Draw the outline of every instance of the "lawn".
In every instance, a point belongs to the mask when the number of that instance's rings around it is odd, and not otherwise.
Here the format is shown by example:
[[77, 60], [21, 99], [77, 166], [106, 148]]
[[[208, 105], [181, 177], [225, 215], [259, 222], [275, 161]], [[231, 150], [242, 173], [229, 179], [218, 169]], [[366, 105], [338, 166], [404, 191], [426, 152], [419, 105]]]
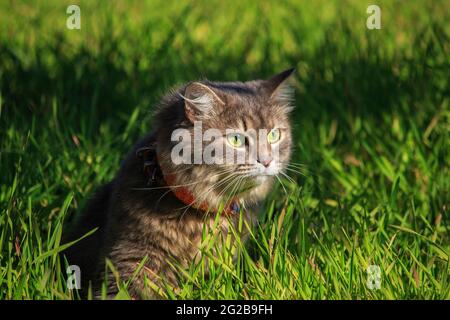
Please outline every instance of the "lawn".
[[[209, 261], [211, 274], [206, 278], [202, 262], [181, 273], [182, 285], [179, 291], [163, 288], [163, 294], [171, 299], [450, 299], [450, 5], [448, 1], [376, 1], [382, 12], [380, 30], [368, 30], [366, 8], [373, 1], [234, 1], [45, 1], [0, 1], [0, 299], [77, 299], [77, 294], [66, 288], [65, 273], [60, 266], [61, 236], [96, 189], [115, 175], [126, 153], [140, 137], [151, 128], [151, 114], [159, 98], [169, 87], [206, 76], [210, 80], [247, 80], [266, 77], [292, 66], [296, 67], [294, 82], [296, 101], [292, 118], [295, 148], [292, 161], [302, 164], [300, 172], [289, 171], [290, 178], [277, 185], [263, 206], [260, 223], [247, 244], [242, 246], [236, 263], [226, 251]], [[81, 7], [81, 30], [66, 29], [66, 7], [75, 2]], [[379, 271], [380, 284], [374, 287], [367, 269], [370, 265]], [[118, 298], [127, 298], [125, 283], [118, 281], [122, 289]]]

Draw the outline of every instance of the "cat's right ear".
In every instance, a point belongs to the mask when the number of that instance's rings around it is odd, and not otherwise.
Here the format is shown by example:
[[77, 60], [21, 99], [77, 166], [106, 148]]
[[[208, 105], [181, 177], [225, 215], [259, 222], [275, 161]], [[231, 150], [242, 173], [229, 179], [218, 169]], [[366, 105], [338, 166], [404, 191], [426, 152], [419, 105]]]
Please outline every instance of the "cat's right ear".
[[186, 87], [185, 92], [182, 96], [185, 102], [185, 113], [188, 120], [192, 122], [210, 117], [214, 114], [215, 108], [220, 105], [226, 105], [215, 92], [208, 86], [202, 83], [198, 82], [193, 82]]
[[294, 96], [293, 93], [293, 89], [289, 83], [288, 79], [289, 80], [293, 74], [296, 68], [291, 68], [280, 73], [263, 82], [263, 87], [266, 91], [272, 101], [276, 102], [284, 106], [287, 111], [292, 110], [292, 104]]

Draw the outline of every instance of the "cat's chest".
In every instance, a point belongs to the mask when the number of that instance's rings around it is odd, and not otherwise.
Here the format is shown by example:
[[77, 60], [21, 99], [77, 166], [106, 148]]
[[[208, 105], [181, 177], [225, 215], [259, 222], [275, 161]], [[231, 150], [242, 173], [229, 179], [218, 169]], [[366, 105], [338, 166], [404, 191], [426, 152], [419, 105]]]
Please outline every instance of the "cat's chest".
[[[145, 196], [136, 192], [127, 194], [117, 199], [116, 205], [111, 206], [115, 209], [115, 228], [120, 234], [120, 238], [128, 243], [133, 243], [133, 247], [138, 247], [142, 254], [153, 255], [155, 249], [160, 250], [182, 262], [189, 263], [201, 256], [203, 251], [208, 248], [213, 250], [223, 246], [224, 240], [238, 237], [245, 238], [248, 233], [248, 228], [256, 220], [253, 214], [254, 210], [246, 210], [240, 206], [240, 211], [231, 215], [211, 212], [207, 213], [202, 211], [184, 206], [170, 193], [165, 190], [154, 190]], [[227, 241], [231, 244], [236, 241]]]
[[252, 225], [252, 215], [248, 212], [241, 211], [233, 216], [210, 214], [206, 216], [202, 216], [188, 212], [181, 216], [171, 218], [157, 217], [153, 217], [140, 224], [142, 232], [142, 239], [149, 251], [156, 246], [168, 253], [179, 261], [189, 263], [197, 259], [202, 256], [205, 250], [223, 249], [224, 243], [235, 243], [236, 237], [245, 238], [248, 233], [248, 227]]

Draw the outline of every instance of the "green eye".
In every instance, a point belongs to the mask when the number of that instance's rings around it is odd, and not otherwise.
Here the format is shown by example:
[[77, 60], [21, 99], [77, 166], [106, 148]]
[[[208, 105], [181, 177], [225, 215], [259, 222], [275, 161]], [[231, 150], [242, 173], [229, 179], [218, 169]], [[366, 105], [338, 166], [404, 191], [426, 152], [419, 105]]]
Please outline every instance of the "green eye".
[[267, 138], [268, 142], [271, 144], [275, 143], [276, 142], [280, 139], [281, 134], [279, 129], [273, 129], [268, 133]]
[[242, 134], [236, 133], [232, 133], [227, 136], [227, 139], [230, 145], [237, 148], [242, 146], [244, 144], [245, 140], [244, 136]]

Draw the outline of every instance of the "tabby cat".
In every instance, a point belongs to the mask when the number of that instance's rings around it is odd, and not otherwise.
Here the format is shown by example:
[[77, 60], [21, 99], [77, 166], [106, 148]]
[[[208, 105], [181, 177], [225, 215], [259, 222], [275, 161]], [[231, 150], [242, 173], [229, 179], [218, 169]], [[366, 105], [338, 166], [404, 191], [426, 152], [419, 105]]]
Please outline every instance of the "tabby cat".
[[[291, 136], [289, 120], [293, 96], [287, 81], [295, 69], [289, 69], [266, 80], [256, 80], [244, 82], [218, 82], [204, 81], [192, 82], [173, 90], [163, 98], [155, 113], [153, 131], [148, 134], [131, 150], [114, 179], [99, 190], [90, 201], [81, 218], [66, 238], [66, 242], [77, 239], [94, 228], [99, 228], [95, 233], [81, 240], [64, 252], [68, 263], [78, 265], [81, 270], [82, 285], [85, 290], [89, 282], [93, 283], [94, 293], [100, 295], [99, 282], [108, 277], [107, 295], [112, 298], [117, 292], [117, 286], [111, 274], [105, 271], [105, 257], [110, 260], [123, 280], [130, 279], [144, 259], [145, 265], [135, 276], [128, 289], [135, 299], [152, 299], [160, 297], [154, 287], [149, 286], [147, 279], [159, 286], [165, 281], [176, 288], [179, 280], [173, 266], [173, 261], [185, 267], [200, 257], [199, 245], [205, 226], [222, 235], [228, 232], [231, 223], [236, 224], [240, 217], [254, 224], [257, 215], [259, 202], [265, 198], [279, 174], [286, 168], [291, 153]], [[193, 137], [193, 141], [180, 154], [183, 158], [192, 160], [200, 149], [205, 150], [211, 142], [194, 136], [197, 124], [201, 124], [201, 134], [212, 128], [222, 134], [213, 141], [215, 146], [223, 146], [226, 154], [231, 151], [245, 156], [243, 162], [236, 163], [235, 157], [213, 164], [175, 161], [174, 148], [180, 142], [173, 138], [175, 130], [183, 130]], [[256, 145], [255, 137], [246, 134], [252, 130], [258, 132], [263, 129], [267, 131], [257, 153], [250, 153], [250, 147]]]

